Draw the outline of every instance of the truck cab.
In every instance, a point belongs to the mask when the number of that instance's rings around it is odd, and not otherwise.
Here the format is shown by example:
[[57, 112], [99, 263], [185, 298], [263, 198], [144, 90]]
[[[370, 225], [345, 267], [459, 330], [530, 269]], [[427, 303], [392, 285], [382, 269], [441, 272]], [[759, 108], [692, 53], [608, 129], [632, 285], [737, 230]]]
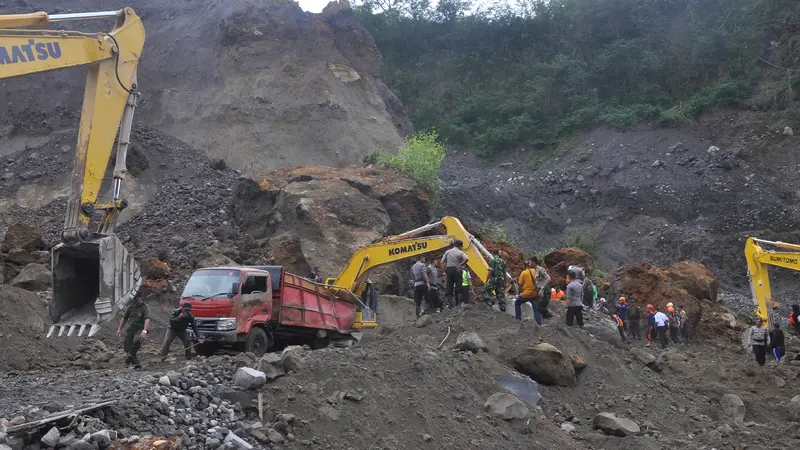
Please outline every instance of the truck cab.
[[189, 332], [192, 339], [206, 339], [206, 343], [198, 345], [198, 354], [213, 354], [216, 349], [225, 346], [243, 346], [245, 351], [251, 352], [259, 356], [264, 354], [271, 345], [271, 340], [266, 328], [273, 314], [273, 278], [268, 270], [244, 267], [217, 267], [197, 270], [191, 275], [181, 296], [181, 304], [188, 302], [192, 304], [192, 310], [200, 336], [194, 336], [191, 328]]

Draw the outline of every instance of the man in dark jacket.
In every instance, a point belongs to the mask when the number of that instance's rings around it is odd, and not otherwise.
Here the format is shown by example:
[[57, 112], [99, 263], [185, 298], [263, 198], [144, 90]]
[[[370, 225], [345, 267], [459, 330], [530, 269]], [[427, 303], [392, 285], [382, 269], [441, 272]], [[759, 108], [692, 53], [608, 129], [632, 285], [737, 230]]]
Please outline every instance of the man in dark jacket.
[[769, 332], [770, 336], [771, 352], [777, 362], [781, 362], [780, 361], [785, 353], [785, 340], [783, 331], [780, 328], [780, 324], [776, 322], [773, 325], [773, 329]]
[[627, 312], [627, 324], [629, 328], [632, 338], [639, 340], [641, 339], [640, 331], [642, 314], [641, 309], [638, 305], [635, 305], [632, 300], [630, 307]]
[[[191, 350], [190, 341], [188, 337], [187, 328], [191, 326], [196, 337], [200, 336], [196, 325], [196, 321], [191, 312], [192, 304], [186, 301], [181, 308], [176, 308], [171, 315], [169, 322], [169, 326], [165, 334], [165, 339], [160, 354], [162, 361], [166, 359], [171, 344], [176, 338], [180, 339], [183, 344], [185, 352], [185, 356], [187, 360], [191, 359]], [[200, 339], [198, 342], [203, 343], [205, 339]]]

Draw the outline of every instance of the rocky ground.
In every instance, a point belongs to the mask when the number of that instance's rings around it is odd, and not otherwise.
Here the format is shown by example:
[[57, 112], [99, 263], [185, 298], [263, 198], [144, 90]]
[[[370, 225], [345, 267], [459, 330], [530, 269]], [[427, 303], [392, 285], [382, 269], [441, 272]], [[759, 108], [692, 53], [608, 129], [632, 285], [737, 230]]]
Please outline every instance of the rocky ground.
[[[294, 347], [259, 361], [247, 354], [217, 356], [185, 363], [172, 360], [163, 365], [149, 364], [141, 372], [128, 369], [69, 370], [67, 374], [45, 370], [1, 375], [0, 415], [8, 434], [3, 438], [13, 449], [25, 442], [29, 449], [46, 447], [40, 441], [57, 443], [51, 447], [88, 448], [115, 440], [119, 446], [138, 442], [179, 440], [182, 448], [248, 448], [240, 439], [257, 448], [491, 448], [788, 448], [800, 445], [796, 423], [800, 398], [794, 399], [800, 366], [790, 362], [758, 368], [746, 353], [729, 342], [717, 341], [658, 350], [643, 349], [641, 342], [622, 343], [607, 316], [590, 314], [585, 329], [567, 328], [562, 323], [563, 308], [554, 304], [555, 317], [540, 328], [530, 321], [518, 323], [509, 315], [474, 305], [434, 316], [430, 324], [419, 327], [407, 322], [368, 333], [357, 348], [312, 351]], [[61, 423], [61, 429], [47, 438], [53, 423], [25, 433], [14, 432], [14, 425], [90, 403], [111, 400], [115, 404]], [[792, 341], [791, 355], [800, 351], [800, 342]], [[250, 367], [256, 378], [236, 373]], [[85, 352], [104, 353], [102, 343]], [[506, 397], [510, 392], [528, 402]], [[725, 350], [727, 358], [714, 355]]]
[[[609, 273], [619, 265], [646, 259], [665, 266], [686, 258], [702, 262], [718, 275], [726, 292], [749, 293], [743, 249], [746, 236], [797, 243], [800, 239], [793, 225], [800, 215], [797, 200], [798, 187], [792, 175], [797, 169], [792, 150], [800, 138], [783, 130], [791, 124], [769, 122], [766, 117], [750, 111], [730, 111], [705, 118], [695, 126], [678, 128], [642, 127], [624, 131], [606, 128], [591, 130], [563, 144], [549, 160], [544, 151], [526, 147], [485, 161], [464, 152], [450, 152], [440, 173], [443, 192], [438, 213], [456, 215], [476, 227], [499, 222], [522, 249], [532, 253], [559, 247], [583, 237], [596, 245], [595, 255], [602, 270]], [[795, 292], [799, 274], [777, 269], [772, 287], [776, 298], [787, 305], [798, 300]]]

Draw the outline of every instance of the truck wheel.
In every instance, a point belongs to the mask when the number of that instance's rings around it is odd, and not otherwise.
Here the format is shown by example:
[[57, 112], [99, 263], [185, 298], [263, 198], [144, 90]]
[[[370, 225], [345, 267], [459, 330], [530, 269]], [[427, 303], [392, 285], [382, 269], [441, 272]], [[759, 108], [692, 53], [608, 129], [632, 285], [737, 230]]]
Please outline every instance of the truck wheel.
[[253, 353], [255, 356], [260, 357], [265, 354], [271, 345], [270, 339], [264, 329], [255, 327], [250, 330], [245, 346], [245, 351]]
[[218, 345], [213, 342], [207, 342], [209, 343], [199, 344], [195, 347], [197, 354], [201, 356], [208, 357], [213, 356], [216, 352]]
[[313, 339], [310, 345], [311, 349], [313, 350], [317, 350], [327, 348], [330, 344], [331, 341], [329, 337], [325, 337], [323, 338], [317, 338]]

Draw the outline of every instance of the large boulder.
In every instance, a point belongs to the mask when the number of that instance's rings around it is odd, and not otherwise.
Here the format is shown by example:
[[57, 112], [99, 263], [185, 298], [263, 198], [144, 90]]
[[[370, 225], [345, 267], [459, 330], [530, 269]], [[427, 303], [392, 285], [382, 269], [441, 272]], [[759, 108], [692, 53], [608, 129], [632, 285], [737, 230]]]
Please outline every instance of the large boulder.
[[493, 416], [502, 420], [527, 419], [530, 414], [528, 407], [518, 398], [508, 393], [495, 393], [488, 398], [484, 404], [484, 408]]
[[560, 285], [565, 283], [566, 276], [568, 275], [568, 269], [570, 265], [576, 265], [583, 268], [587, 276], [591, 275], [594, 270], [594, 266], [590, 263], [591, 255], [580, 249], [572, 247], [558, 249], [544, 256], [544, 261], [552, 279], [552, 285]]
[[428, 223], [430, 216], [429, 199], [414, 183], [393, 171], [368, 167], [348, 167], [340, 169], [317, 166], [273, 171], [259, 182], [242, 178], [236, 183], [231, 211], [234, 220], [241, 230], [259, 241], [266, 240], [266, 259], [279, 261], [290, 271], [302, 274], [308, 273], [314, 267], [319, 267], [323, 277], [334, 277], [358, 249], [388, 235], [398, 234]]
[[480, 351], [487, 351], [487, 346], [476, 332], [463, 332], [456, 338], [455, 348], [460, 350], [469, 351], [476, 353]]
[[51, 272], [44, 266], [37, 263], [32, 263], [25, 266], [22, 270], [11, 282], [12, 286], [34, 292], [47, 290], [51, 285]]
[[800, 395], [797, 395], [788, 402], [787, 407], [788, 413], [792, 420], [796, 421], [800, 421]]
[[691, 295], [700, 300], [707, 299], [716, 302], [719, 288], [719, 281], [715, 275], [704, 265], [694, 261], [681, 261], [669, 267], [667, 271], [670, 278], [678, 283]]
[[618, 417], [614, 414], [609, 412], [602, 412], [594, 417], [593, 422], [593, 426], [607, 434], [622, 437], [639, 434], [640, 432], [640, 428], [636, 422], [626, 418]]
[[677, 306], [682, 305], [688, 314], [692, 329], [696, 328], [702, 317], [702, 303], [671, 278], [668, 271], [655, 266], [648, 262], [644, 261], [637, 263], [620, 267], [617, 271], [614, 283], [619, 294], [623, 295], [636, 302], [645, 311], [644, 304], [651, 304], [661, 307], [666, 312], [666, 304], [672, 302]]
[[746, 413], [746, 408], [740, 397], [734, 394], [725, 394], [719, 399], [720, 411], [722, 418], [735, 421], [733, 422], [742, 422]]
[[233, 380], [235, 385], [246, 390], [258, 389], [266, 383], [266, 377], [265, 373], [248, 367], [241, 367], [235, 372]]
[[640, 362], [654, 371], [658, 372], [662, 372], [662, 366], [661, 362], [657, 359], [655, 355], [644, 349], [639, 347], [631, 347], [630, 352], [634, 358]]
[[43, 238], [43, 230], [39, 228], [30, 226], [22, 223], [15, 223], [8, 228], [1, 246], [2, 252], [7, 253], [15, 248], [23, 249], [28, 252], [33, 252], [39, 250], [44, 250], [47, 248]]
[[511, 358], [511, 362], [516, 370], [531, 377], [534, 380], [545, 385], [572, 386], [576, 385], [576, 375], [574, 366], [568, 357], [556, 347], [547, 343], [541, 343], [531, 348], [524, 348]]

